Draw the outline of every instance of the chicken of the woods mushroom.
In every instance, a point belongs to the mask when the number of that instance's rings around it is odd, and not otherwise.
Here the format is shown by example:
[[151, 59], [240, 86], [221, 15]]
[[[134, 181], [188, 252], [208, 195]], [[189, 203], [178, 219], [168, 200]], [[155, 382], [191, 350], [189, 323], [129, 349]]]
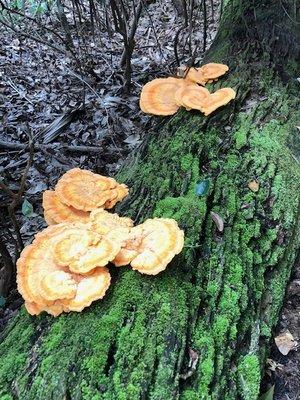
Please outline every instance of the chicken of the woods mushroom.
[[122, 266], [130, 263], [133, 269], [145, 274], [151, 275], [155, 275], [164, 270], [174, 257], [181, 252], [184, 242], [184, 232], [180, 230], [176, 221], [172, 219], [162, 218], [147, 219], [145, 222], [131, 229], [130, 233], [126, 240], [123, 242], [121, 250], [116, 257], [113, 262], [117, 266]]
[[185, 72], [181, 70], [180, 78], [168, 77], [170, 78], [159, 78], [147, 83], [142, 89], [140, 100], [140, 106], [142, 111], [146, 113], [163, 116], [172, 115], [182, 106], [189, 111], [193, 109], [201, 111], [207, 116], [218, 108], [227, 104], [235, 97], [235, 91], [230, 88], [226, 88], [220, 89], [213, 93], [211, 93], [203, 86], [207, 83], [213, 82], [223, 75], [228, 71], [228, 66], [223, 64], [214, 63], [210, 63], [198, 68], [190, 68]]
[[45, 219], [48, 225], [66, 222], [82, 222], [86, 223], [89, 219], [90, 211], [97, 208], [111, 209], [115, 206], [117, 202], [122, 201], [129, 193], [128, 187], [124, 184], [120, 184], [112, 178], [107, 177], [96, 174], [90, 171], [75, 168], [66, 172], [59, 180], [54, 191], [50, 190], [45, 191], [43, 195], [43, 206]]
[[155, 275], [164, 270], [170, 262], [183, 248], [184, 234], [174, 219], [159, 218], [149, 219], [134, 228], [132, 219], [104, 210], [111, 208], [129, 193], [126, 185], [117, 183], [114, 179], [101, 176], [85, 170], [74, 168], [64, 174], [55, 187], [55, 191], [49, 189], [43, 193], [43, 203], [45, 219], [49, 226], [37, 235], [32, 243], [23, 250], [17, 263], [17, 280], [18, 290], [25, 300], [25, 307], [30, 314], [37, 315], [44, 311], [56, 317], [63, 312], [75, 311], [79, 312], [96, 300], [103, 298], [110, 284], [110, 275], [107, 266], [111, 263], [120, 266], [131, 264], [132, 268], [144, 274]]
[[43, 311], [56, 316], [63, 312], [76, 311], [81, 311], [94, 301], [102, 298], [110, 284], [110, 275], [105, 265], [114, 258], [120, 250], [120, 246], [107, 238], [89, 230], [87, 226], [78, 222], [73, 224], [60, 224], [51, 226], [37, 234], [32, 244], [26, 247], [22, 252], [17, 264], [17, 278], [18, 290], [24, 298], [27, 311], [32, 315], [36, 315]]

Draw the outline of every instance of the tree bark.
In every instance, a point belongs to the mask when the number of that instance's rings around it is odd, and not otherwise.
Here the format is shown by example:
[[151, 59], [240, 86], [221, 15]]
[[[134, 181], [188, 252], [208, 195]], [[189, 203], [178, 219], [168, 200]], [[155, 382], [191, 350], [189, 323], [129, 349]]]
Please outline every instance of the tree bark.
[[[289, 6], [294, 1], [232, 0], [225, 7], [218, 35], [205, 60], [224, 63], [230, 65], [230, 73], [213, 88], [230, 86], [237, 90], [238, 96], [232, 104], [205, 118], [194, 112], [181, 111], [155, 132], [147, 132], [142, 146], [117, 176], [132, 188], [130, 197], [121, 204], [118, 211], [124, 215], [134, 216], [137, 223], [152, 215], [175, 218], [186, 232], [185, 249], [164, 272], [155, 277], [144, 276], [125, 268], [112, 268], [113, 282], [105, 299], [96, 303], [80, 314], [72, 313], [55, 319], [49, 316], [30, 317], [23, 308], [4, 330], [0, 347], [0, 398], [30, 400], [66, 399], [79, 400], [136, 400], [141, 399], [162, 400], [177, 399], [190, 400], [239, 399], [252, 400], [258, 397], [262, 370], [273, 328], [276, 323], [289, 277], [299, 249], [300, 232], [299, 215], [299, 143], [296, 120], [299, 109], [295, 68], [299, 50], [293, 12]], [[196, 184], [209, 181], [209, 192], [205, 195], [196, 195]], [[217, 213], [224, 221], [224, 230], [219, 232], [210, 211]], [[260, 186], [257, 192], [249, 190], [248, 183], [255, 180]]]

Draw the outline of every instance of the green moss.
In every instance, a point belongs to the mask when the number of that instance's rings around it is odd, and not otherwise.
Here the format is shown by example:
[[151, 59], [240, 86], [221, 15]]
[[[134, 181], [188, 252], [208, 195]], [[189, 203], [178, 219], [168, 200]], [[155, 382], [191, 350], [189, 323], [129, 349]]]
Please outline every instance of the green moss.
[[258, 398], [259, 393], [260, 377], [261, 379], [260, 370], [260, 365], [258, 357], [255, 355], [245, 355], [240, 361], [238, 365], [238, 370], [237, 370], [239, 386], [239, 393], [244, 400], [253, 400]]

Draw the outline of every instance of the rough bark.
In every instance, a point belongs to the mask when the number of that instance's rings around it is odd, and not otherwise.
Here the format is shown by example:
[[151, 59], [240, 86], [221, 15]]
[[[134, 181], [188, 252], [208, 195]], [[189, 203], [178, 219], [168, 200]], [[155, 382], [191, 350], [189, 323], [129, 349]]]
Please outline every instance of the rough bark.
[[[153, 400], [238, 399], [252, 400], [258, 397], [262, 369], [272, 331], [282, 303], [287, 282], [299, 248], [299, 188], [300, 174], [296, 119], [298, 110], [295, 65], [299, 53], [289, 3], [280, 1], [245, 0], [227, 2], [219, 32], [206, 60], [229, 63], [232, 72], [213, 87], [236, 87], [238, 94], [236, 101], [205, 119], [197, 113], [181, 111], [155, 132], [145, 132], [145, 142], [118, 176], [132, 188], [131, 197], [120, 206], [119, 211], [135, 217], [138, 222], [152, 215], [176, 218], [186, 233], [185, 248], [164, 273], [154, 277], [143, 276], [126, 268], [112, 269], [113, 281], [107, 297], [80, 314], [72, 313], [55, 319], [49, 316], [31, 317], [23, 310], [13, 319], [2, 334], [0, 376], [0, 399], [45, 400], [51, 399], [122, 400], [149, 399]], [[196, 184], [206, 179], [210, 182], [209, 192], [204, 196], [196, 196]], [[224, 232], [220, 233], [211, 217], [212, 210], [225, 220]], [[259, 182], [259, 192], [252, 192], [247, 186], [252, 179]]]

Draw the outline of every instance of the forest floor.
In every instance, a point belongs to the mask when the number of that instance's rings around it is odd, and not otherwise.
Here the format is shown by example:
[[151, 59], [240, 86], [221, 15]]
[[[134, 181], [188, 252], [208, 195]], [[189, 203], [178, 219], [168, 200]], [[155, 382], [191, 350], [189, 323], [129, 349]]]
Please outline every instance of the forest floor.
[[[109, 35], [103, 31], [100, 39], [86, 32], [85, 51], [93, 60], [92, 75], [80, 75], [71, 57], [58, 53], [47, 45], [18, 36], [0, 26], [1, 45], [0, 50], [0, 118], [2, 122], [0, 129], [0, 176], [11, 190], [18, 191], [29, 157], [29, 140], [34, 142], [34, 154], [27, 174], [22, 203], [16, 208], [16, 215], [20, 228], [20, 232], [25, 245], [31, 242], [34, 234], [45, 227], [41, 203], [43, 191], [54, 186], [60, 176], [69, 169], [75, 167], [90, 169], [103, 175], [114, 175], [127, 155], [135, 149], [153, 125], [161, 120], [144, 115], [139, 108], [138, 98], [142, 86], [152, 78], [171, 75], [176, 73], [173, 43], [175, 26], [183, 23], [175, 12], [171, 1], [161, 1], [149, 6], [148, 11], [141, 19], [136, 35], [136, 46], [132, 60], [132, 84], [130, 93], [124, 93], [119, 62], [122, 51], [121, 39], [118, 34]], [[299, 376], [300, 364], [300, 351], [292, 350], [286, 357], [281, 354], [273, 341], [271, 353], [266, 368], [266, 378], [262, 387], [262, 392], [275, 383], [274, 400], [295, 400], [300, 398]], [[279, 322], [275, 332], [275, 337], [280, 333], [289, 330], [295, 339], [300, 339], [299, 317], [300, 305], [300, 263], [293, 275]], [[15, 235], [6, 207], [11, 201], [8, 194], [0, 190], [0, 218], [1, 234], [7, 243], [11, 243], [9, 249], [14, 258]], [[6, 299], [0, 298], [0, 329], [18, 310], [23, 301], [13, 289]], [[209, 12], [207, 46], [211, 43], [217, 28], [217, 4], [213, 13]], [[183, 41], [189, 35], [183, 31], [179, 51], [183, 54], [182, 63], [188, 63], [188, 57]], [[193, 36], [194, 43], [203, 43], [202, 30], [195, 26]], [[45, 14], [43, 24], [53, 27], [53, 21]], [[51, 33], [40, 32], [47, 41], [52, 42]], [[202, 61], [203, 53], [198, 47], [196, 62]], [[63, 128], [59, 129], [62, 116], [64, 120]], [[15, 148], [19, 144], [25, 145], [24, 149]], [[60, 31], [61, 27], [57, 24], [54, 28]]]

